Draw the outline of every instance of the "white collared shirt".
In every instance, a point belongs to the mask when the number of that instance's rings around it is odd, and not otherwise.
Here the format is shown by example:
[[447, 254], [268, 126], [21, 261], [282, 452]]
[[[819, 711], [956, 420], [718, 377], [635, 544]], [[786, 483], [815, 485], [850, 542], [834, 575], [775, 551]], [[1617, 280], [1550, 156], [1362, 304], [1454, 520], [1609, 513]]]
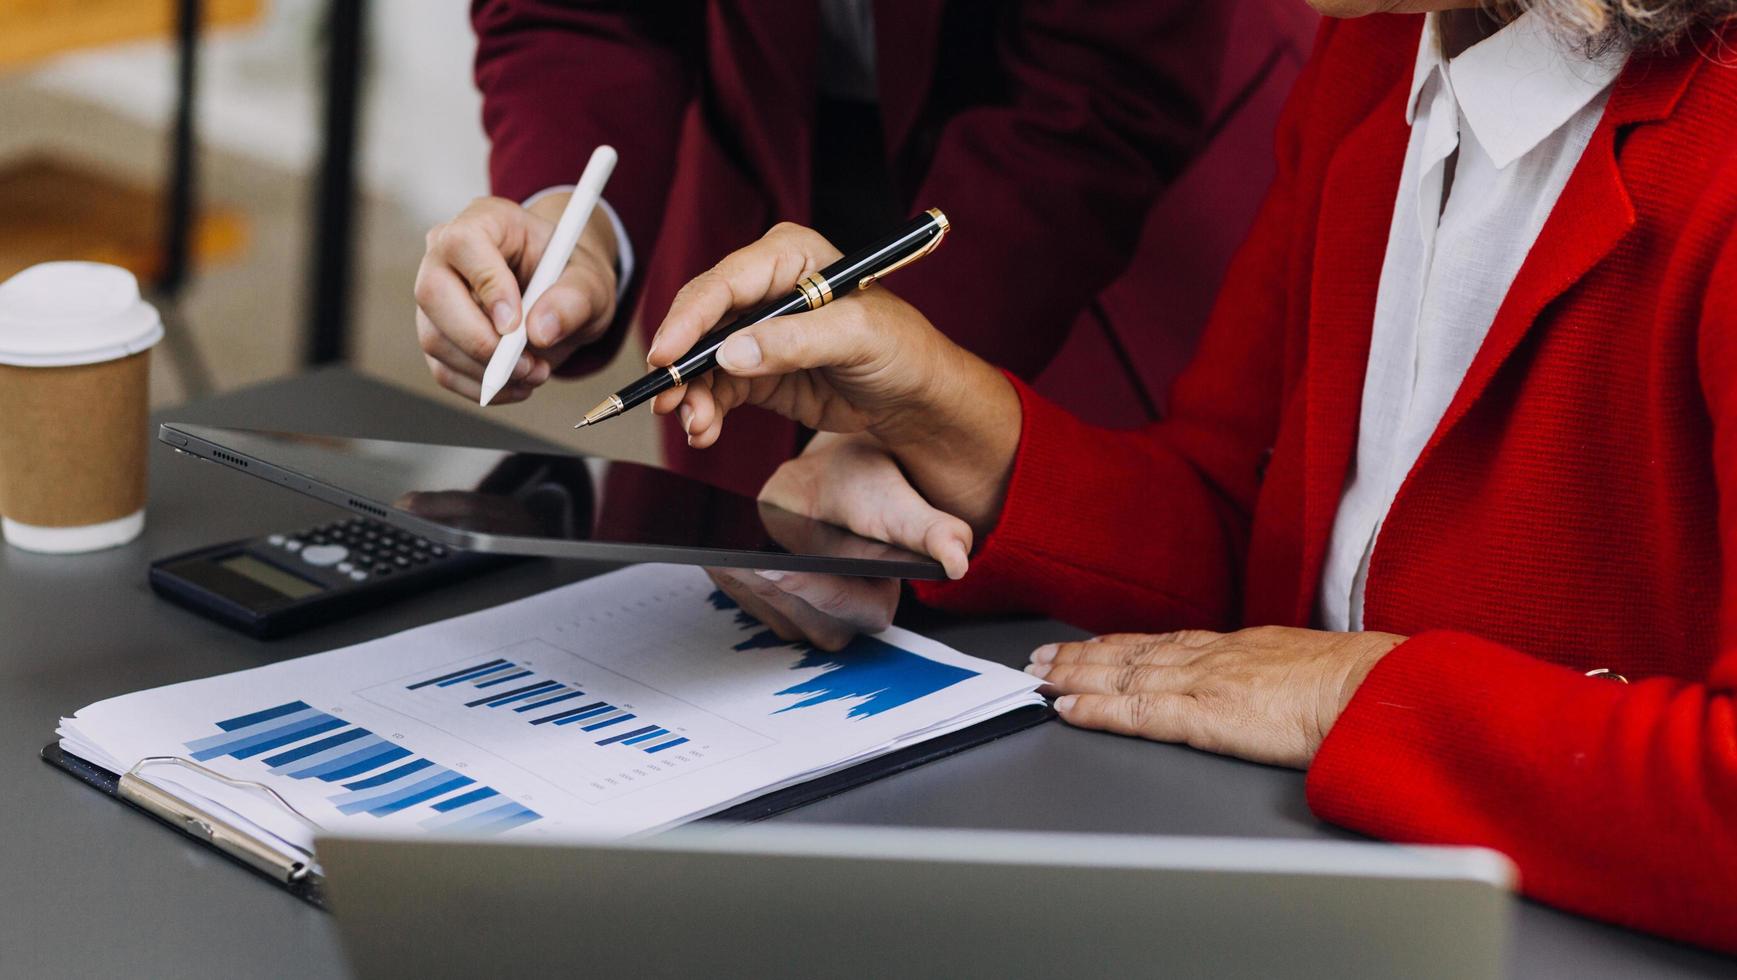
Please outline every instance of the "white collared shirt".
[[1362, 630], [1365, 580], [1380, 528], [1403, 482], [1442, 419], [1524, 261], [1601, 119], [1611, 86], [1627, 58], [1620, 53], [1593, 61], [1581, 56], [1538, 15], [1530, 12], [1448, 61], [1441, 52], [1438, 13], [1427, 16], [1406, 111], [1411, 130], [1379, 286], [1354, 459], [1329, 541], [1316, 611], [1325, 630]]

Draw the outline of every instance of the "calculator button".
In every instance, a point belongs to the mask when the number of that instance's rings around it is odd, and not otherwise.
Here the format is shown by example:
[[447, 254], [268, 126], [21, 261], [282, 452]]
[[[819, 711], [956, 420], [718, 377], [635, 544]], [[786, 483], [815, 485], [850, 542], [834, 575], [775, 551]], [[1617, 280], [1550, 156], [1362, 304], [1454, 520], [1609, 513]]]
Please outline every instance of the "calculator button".
[[355, 566], [351, 563], [347, 561], [343, 561], [336, 565], [336, 570], [340, 573], [347, 574], [355, 570]]
[[424, 564], [429, 561], [429, 557], [426, 553], [418, 552], [410, 557], [415, 564]]
[[303, 542], [297, 539], [289, 539], [284, 543], [283, 547], [292, 552], [299, 551], [303, 546]]
[[310, 564], [321, 567], [335, 565], [348, 557], [349, 551], [341, 546], [326, 544], [317, 544], [306, 547], [302, 552], [302, 559]]
[[267, 542], [273, 546], [281, 546], [285, 543], [286, 539], [282, 534], [274, 534], [267, 537]]
[[358, 582], [365, 581], [368, 577], [368, 573], [358, 570], [349, 572], [349, 577], [354, 581]]
[[437, 557], [442, 557], [446, 555], [446, 549], [438, 545], [434, 545], [431, 550], [433, 555]]
[[390, 574], [393, 570], [390, 565], [382, 564], [378, 564], [373, 567], [372, 571], [376, 574]]
[[397, 556], [393, 558], [394, 564], [401, 568], [407, 568], [410, 564], [408, 558], [401, 556]]

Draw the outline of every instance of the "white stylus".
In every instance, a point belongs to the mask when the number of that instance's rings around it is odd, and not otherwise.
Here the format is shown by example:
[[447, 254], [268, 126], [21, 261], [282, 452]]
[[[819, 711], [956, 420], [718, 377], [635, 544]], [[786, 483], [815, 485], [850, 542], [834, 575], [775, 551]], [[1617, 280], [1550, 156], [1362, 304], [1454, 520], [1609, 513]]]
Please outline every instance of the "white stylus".
[[526, 288], [520, 304], [520, 319], [516, 329], [502, 337], [485, 370], [479, 401], [485, 407], [506, 386], [527, 343], [526, 319], [533, 306], [564, 270], [616, 164], [619, 155], [611, 146], [603, 145], [594, 151], [557, 223], [548, 245]]

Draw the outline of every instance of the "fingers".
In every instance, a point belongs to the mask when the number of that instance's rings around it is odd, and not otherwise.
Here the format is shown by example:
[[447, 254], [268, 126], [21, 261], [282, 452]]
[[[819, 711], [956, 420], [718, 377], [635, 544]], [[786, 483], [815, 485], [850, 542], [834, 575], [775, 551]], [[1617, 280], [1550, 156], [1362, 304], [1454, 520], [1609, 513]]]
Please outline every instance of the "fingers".
[[1208, 645], [1223, 636], [1209, 631], [1186, 631], [1172, 634], [1113, 634], [1079, 642], [1043, 645], [1032, 652], [1031, 659], [1034, 664], [1065, 664], [1178, 666], [1191, 663], [1203, 653]]
[[518, 325], [520, 292], [519, 281], [506, 257], [509, 239], [523, 240], [528, 213], [511, 202], [496, 198], [483, 198], [473, 203], [453, 221], [429, 231], [427, 253], [462, 278], [480, 308], [487, 311], [487, 317], [497, 335], [511, 332]]
[[744, 611], [769, 628], [781, 639], [791, 642], [801, 642], [807, 637], [780, 612], [755, 593], [748, 580], [743, 574], [732, 570], [707, 568], [707, 572], [717, 586], [734, 600]]
[[796, 316], [775, 318], [749, 327], [728, 338], [717, 351], [718, 367], [738, 377], [750, 378], [780, 376], [807, 369], [860, 365], [884, 358], [886, 345], [896, 341], [889, 332], [868, 330], [862, 303], [846, 301]]
[[1175, 694], [1148, 693], [1129, 696], [1083, 694], [1061, 697], [1055, 703], [1056, 711], [1071, 725], [1159, 741], [1188, 744], [1203, 748], [1214, 742], [1209, 732], [1213, 720], [1192, 697]]
[[1216, 642], [1224, 638], [1226, 634], [1209, 630], [1189, 629], [1160, 634], [1118, 633], [1100, 635], [1087, 639], [1086, 643], [1121, 644], [1135, 644], [1160, 642], [1192, 648], [1200, 648]]
[[[437, 383], [467, 400], [477, 400], [480, 396], [480, 380], [458, 372], [431, 357], [425, 357], [431, 374]], [[528, 399], [540, 382], [527, 379], [509, 382], [496, 396], [490, 404], [510, 404]], [[543, 376], [546, 381], [546, 367], [540, 367]]]
[[691, 380], [688, 384], [659, 396], [673, 396], [669, 404], [673, 407], [690, 446], [703, 449], [713, 446], [721, 436], [725, 414], [749, 400], [750, 385], [740, 379], [711, 374]]
[[[441, 266], [432, 256], [425, 256], [415, 284], [415, 293], [418, 309], [437, 335], [445, 338], [471, 360], [485, 365], [499, 342], [499, 334], [478, 306], [468, 287], [451, 268]], [[424, 352], [432, 355], [427, 338], [418, 338], [423, 341]]]
[[[427, 357], [444, 365], [457, 374], [480, 381], [487, 365], [473, 359], [438, 331], [420, 310], [416, 316], [419, 346]], [[535, 386], [546, 380], [549, 372], [548, 365], [529, 354], [522, 354], [509, 380], [523, 381]]]
[[973, 534], [969, 524], [932, 506], [911, 484], [890, 456], [879, 450], [852, 449], [851, 455], [840, 457], [819, 485], [815, 501], [818, 519], [842, 525], [863, 536], [931, 556], [941, 562], [950, 579], [961, 579], [968, 569]]
[[802, 455], [783, 464], [762, 489], [760, 500], [791, 512], [844, 527], [859, 535], [932, 556], [940, 561], [950, 578], [959, 579], [967, 572], [973, 535], [969, 524], [934, 507], [914, 488], [896, 462], [878, 442], [867, 436], [839, 437], [820, 434]]
[[732, 254], [680, 289], [649, 347], [647, 362], [654, 367], [667, 366], [733, 311], [742, 310], [792, 290], [799, 278], [836, 260], [842, 254], [815, 231], [788, 223], [777, 225], [756, 242]]
[[569, 340], [579, 343], [589, 343], [606, 330], [614, 315], [615, 297], [615, 280], [613, 269], [606, 267], [598, 256], [587, 250], [576, 250], [570, 263], [553, 285], [537, 300], [527, 319], [528, 340], [536, 347], [547, 349]]
[[1151, 665], [1138, 663], [1123, 665], [1033, 663], [1026, 668], [1026, 672], [1044, 680], [1049, 688], [1058, 693], [1102, 694], [1183, 693], [1190, 690], [1199, 673], [1188, 666]]
[[[817, 647], [830, 651], [841, 649], [857, 634], [858, 629], [850, 623], [819, 611], [803, 599], [785, 592], [773, 581], [756, 573], [729, 569], [710, 570], [715, 580], [731, 582], [753, 600], [752, 606], [743, 606], [751, 611], [762, 608], [789, 624], [800, 636]], [[892, 600], [896, 602], [896, 584]]]
[[773, 571], [767, 570], [756, 573], [787, 595], [799, 600], [811, 608], [860, 632], [877, 633], [890, 627], [897, 602], [898, 584], [896, 580], [859, 578], [826, 574]]

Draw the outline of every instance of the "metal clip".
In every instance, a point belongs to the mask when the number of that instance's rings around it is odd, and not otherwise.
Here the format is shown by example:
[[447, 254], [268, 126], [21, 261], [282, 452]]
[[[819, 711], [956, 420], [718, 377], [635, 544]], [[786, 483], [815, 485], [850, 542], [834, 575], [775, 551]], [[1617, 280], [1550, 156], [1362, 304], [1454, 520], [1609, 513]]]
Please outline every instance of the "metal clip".
[[233, 778], [179, 756], [153, 756], [143, 758], [118, 779], [117, 791], [118, 796], [251, 866], [287, 883], [301, 882], [312, 874], [313, 854], [300, 846], [290, 845], [306, 859], [299, 862], [267, 846], [229, 821], [174, 795], [143, 777], [140, 771], [150, 765], [174, 765], [189, 769], [209, 778], [246, 791], [264, 793], [300, 822], [317, 832], [322, 829], [276, 791], [263, 783]]
[[877, 273], [865, 276], [858, 283], [858, 290], [866, 290], [872, 287], [877, 281], [930, 254], [938, 247], [950, 228], [950, 224], [943, 212], [936, 208], [929, 208], [926, 213], [934, 218], [939, 227], [937, 234], [922, 248], [907, 256], [891, 266]]

